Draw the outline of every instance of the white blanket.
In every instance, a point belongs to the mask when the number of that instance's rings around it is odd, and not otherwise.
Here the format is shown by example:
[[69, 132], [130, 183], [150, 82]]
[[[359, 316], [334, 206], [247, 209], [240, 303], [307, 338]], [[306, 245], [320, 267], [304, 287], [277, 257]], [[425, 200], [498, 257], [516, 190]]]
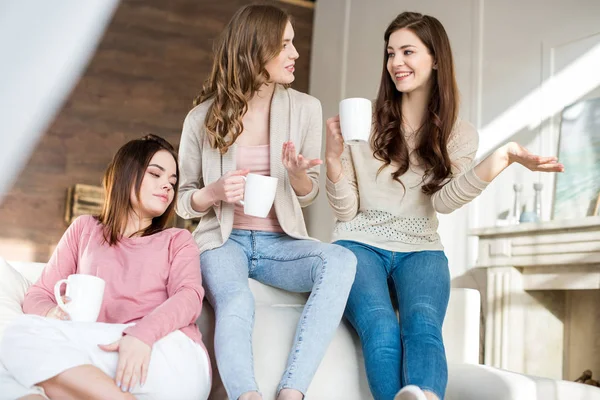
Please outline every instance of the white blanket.
[[[6, 330], [0, 344], [0, 362], [4, 367], [0, 372], [0, 400], [13, 400], [26, 394], [41, 393], [33, 386], [71, 368], [88, 364], [96, 366], [109, 376], [114, 378], [118, 361], [118, 353], [102, 351], [97, 344], [109, 344], [119, 339], [127, 325], [121, 324], [90, 323], [62, 321], [30, 315], [24, 315], [13, 322]], [[210, 391], [210, 374], [208, 358], [203, 348], [180, 331], [175, 331], [155, 343], [153, 347], [146, 384], [142, 387], [138, 384], [133, 388], [132, 393], [138, 400], [206, 400]], [[5, 394], [4, 381], [11, 392], [8, 398]]]

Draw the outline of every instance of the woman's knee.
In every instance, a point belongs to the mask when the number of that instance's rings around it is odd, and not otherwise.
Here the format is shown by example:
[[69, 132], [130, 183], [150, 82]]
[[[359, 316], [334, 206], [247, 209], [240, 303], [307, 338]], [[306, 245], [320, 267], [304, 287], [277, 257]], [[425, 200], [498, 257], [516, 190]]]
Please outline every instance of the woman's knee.
[[442, 335], [442, 327], [445, 311], [437, 308], [433, 305], [425, 302], [413, 305], [406, 314], [401, 316], [401, 323], [403, 336], [414, 336], [429, 337], [441, 339]]
[[219, 319], [230, 316], [234, 316], [246, 319], [251, 319], [254, 312], [254, 297], [247, 284], [243, 285], [231, 283], [224, 283], [216, 290], [211, 290], [211, 303], [214, 307], [217, 319]]
[[346, 309], [346, 316], [357, 332], [362, 340], [373, 338], [378, 338], [384, 342], [387, 337], [395, 341], [399, 340], [400, 334], [400, 329], [398, 319], [395, 312], [387, 310], [375, 309], [354, 310]]
[[350, 286], [354, 280], [356, 272], [357, 259], [353, 252], [341, 246], [330, 243], [323, 252], [323, 256], [327, 265], [327, 269], [332, 270], [339, 279], [344, 281]]

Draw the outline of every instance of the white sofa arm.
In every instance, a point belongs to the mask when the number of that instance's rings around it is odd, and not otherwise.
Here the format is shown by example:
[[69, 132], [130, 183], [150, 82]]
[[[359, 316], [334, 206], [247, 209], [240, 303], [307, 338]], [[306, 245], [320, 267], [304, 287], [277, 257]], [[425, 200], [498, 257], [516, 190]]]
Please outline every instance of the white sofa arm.
[[449, 377], [445, 400], [534, 400], [538, 399], [537, 395], [536, 382], [527, 376], [482, 365], [453, 363], [449, 365]]
[[473, 289], [453, 288], [451, 290], [449, 302], [443, 328], [443, 337], [445, 345], [447, 359], [449, 363], [464, 363], [479, 364], [480, 326], [480, 295], [478, 291]]

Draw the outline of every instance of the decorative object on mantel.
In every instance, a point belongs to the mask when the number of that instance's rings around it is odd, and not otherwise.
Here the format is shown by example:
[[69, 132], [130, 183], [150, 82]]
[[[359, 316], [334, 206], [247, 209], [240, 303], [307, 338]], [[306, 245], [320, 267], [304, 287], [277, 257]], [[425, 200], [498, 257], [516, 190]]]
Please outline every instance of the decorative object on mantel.
[[595, 215], [594, 210], [600, 188], [600, 138], [600, 98], [579, 101], [565, 108], [562, 113], [562, 117], [558, 150], [558, 158], [565, 167], [565, 172], [556, 176], [553, 209], [553, 219], [566, 219], [577, 218]]
[[539, 218], [535, 211], [525, 209], [521, 214], [519, 219], [519, 223], [535, 223], [539, 222]]
[[528, 208], [529, 202], [527, 202], [525, 208], [521, 214], [519, 219], [519, 223], [535, 223], [540, 222], [541, 218], [541, 190], [543, 187], [543, 183], [534, 183], [533, 186], [535, 193], [532, 204], [531, 205], [531, 209]]
[[592, 379], [592, 371], [590, 370], [585, 370], [580, 377], [575, 380], [575, 382], [580, 383], [586, 384], [598, 387], [600, 387], [600, 382], [596, 380]]
[[523, 184], [514, 184], [513, 187], [514, 193], [514, 197], [512, 213], [509, 219], [511, 224], [518, 224], [519, 222], [521, 211], [521, 193], [523, 188]]
[[65, 211], [65, 222], [70, 225], [74, 219], [81, 215], [99, 215], [102, 209], [104, 198], [104, 190], [101, 186], [97, 186], [82, 184], [76, 184], [68, 188]]
[[542, 201], [541, 192], [543, 188], [543, 184], [540, 182], [538, 182], [533, 184], [534, 192], [535, 190], [534, 205], [534, 211], [538, 218], [538, 222], [542, 220]]

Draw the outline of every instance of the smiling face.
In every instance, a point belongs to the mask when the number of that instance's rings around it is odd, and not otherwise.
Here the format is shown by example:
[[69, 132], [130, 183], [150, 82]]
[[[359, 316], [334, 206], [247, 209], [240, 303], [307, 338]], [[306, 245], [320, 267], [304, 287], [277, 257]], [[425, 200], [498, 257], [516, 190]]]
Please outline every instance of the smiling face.
[[142, 218], [155, 218], [164, 214], [174, 198], [174, 189], [177, 184], [177, 168], [175, 160], [171, 154], [165, 150], [160, 150], [153, 155], [143, 177], [139, 192], [139, 199], [136, 195], [135, 188], [132, 188], [130, 200], [134, 213]]
[[434, 69], [434, 60], [426, 46], [412, 30], [405, 28], [392, 32], [389, 38], [387, 49], [387, 70], [393, 83], [398, 91], [404, 93], [410, 93], [416, 90], [425, 90], [429, 92], [432, 86]]
[[295, 78], [294, 73], [295, 60], [300, 57], [293, 43], [294, 35], [294, 31], [290, 22], [288, 21], [285, 28], [281, 46], [281, 51], [278, 55], [267, 62], [265, 68], [270, 76], [270, 81], [279, 84], [289, 84], [293, 82]]

